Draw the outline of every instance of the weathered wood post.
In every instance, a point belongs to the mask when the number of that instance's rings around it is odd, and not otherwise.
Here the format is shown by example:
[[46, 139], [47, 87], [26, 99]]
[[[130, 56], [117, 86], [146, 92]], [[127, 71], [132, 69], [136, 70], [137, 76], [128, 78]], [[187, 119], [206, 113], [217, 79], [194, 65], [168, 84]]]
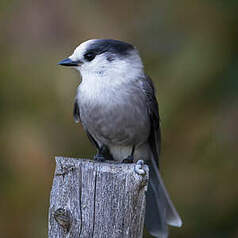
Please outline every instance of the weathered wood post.
[[49, 228], [48, 233], [48, 238], [130, 238], [142, 238], [143, 234], [145, 207], [145, 192], [147, 188], [148, 178], [148, 167], [144, 164], [145, 175], [140, 175], [135, 172], [135, 164], [125, 164], [109, 162], [105, 162], [101, 163], [90, 160], [56, 157], [56, 167], [52, 189], [50, 198], [49, 219], [48, 224]]

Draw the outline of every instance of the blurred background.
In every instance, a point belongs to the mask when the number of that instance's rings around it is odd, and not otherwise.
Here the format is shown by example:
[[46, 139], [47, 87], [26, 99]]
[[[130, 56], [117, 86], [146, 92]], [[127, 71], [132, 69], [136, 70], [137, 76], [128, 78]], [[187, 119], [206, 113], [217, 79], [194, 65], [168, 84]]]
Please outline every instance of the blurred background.
[[74, 98], [77, 86], [80, 82], [79, 74], [69, 69], [56, 66], [57, 62], [71, 54], [73, 50], [79, 43], [92, 38], [112, 38], [130, 42], [138, 48], [144, 61], [146, 71], [154, 81], [160, 106], [163, 141], [162, 145], [161, 170], [165, 183], [176, 206], [183, 219], [184, 225], [181, 229], [171, 228], [170, 233], [172, 238], [238, 237], [238, 177], [237, 173], [238, 135], [238, 13], [238, 2], [234, 0], [193, 0], [109, 1], [82, 0], [78, 1], [48, 0], [34, 1], [0, 0], [0, 27], [1, 31], [0, 44], [1, 51], [0, 64], [0, 131], [1, 150], [0, 169], [0, 238], [40, 238], [47, 237], [47, 222], [49, 197], [55, 165], [54, 156], [58, 155], [72, 157], [92, 157], [96, 150], [89, 142], [81, 126], [74, 123], [72, 114]]

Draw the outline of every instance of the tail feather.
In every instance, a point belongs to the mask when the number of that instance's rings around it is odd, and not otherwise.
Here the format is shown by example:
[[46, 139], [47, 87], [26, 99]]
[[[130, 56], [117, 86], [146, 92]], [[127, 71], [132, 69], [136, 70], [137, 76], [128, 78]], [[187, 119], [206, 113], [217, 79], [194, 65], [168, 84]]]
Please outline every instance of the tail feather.
[[146, 196], [146, 206], [145, 225], [150, 234], [156, 237], [161, 238], [168, 238], [168, 225], [180, 227], [182, 223], [181, 219], [176, 210], [168, 194], [161, 177], [156, 163], [154, 159], [153, 159], [148, 163], [150, 171], [150, 176], [148, 190]]

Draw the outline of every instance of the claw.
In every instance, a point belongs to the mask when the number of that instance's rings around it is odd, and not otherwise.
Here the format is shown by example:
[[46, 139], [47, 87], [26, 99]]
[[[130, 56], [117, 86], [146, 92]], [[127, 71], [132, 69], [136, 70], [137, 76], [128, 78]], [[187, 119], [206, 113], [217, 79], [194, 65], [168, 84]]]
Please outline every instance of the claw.
[[133, 163], [134, 157], [131, 155], [130, 154], [127, 158], [123, 159], [122, 163]]
[[94, 156], [94, 160], [100, 162], [104, 162], [106, 160], [105, 157], [99, 154], [97, 154]]
[[107, 146], [105, 145], [103, 145], [99, 148], [98, 149], [97, 153], [94, 157], [94, 160], [100, 162], [104, 162], [106, 160], [113, 160], [113, 158]]
[[145, 175], [146, 173], [144, 169], [143, 170], [144, 161], [143, 160], [139, 160], [136, 162], [135, 169], [134, 167], [135, 172], [139, 175]]

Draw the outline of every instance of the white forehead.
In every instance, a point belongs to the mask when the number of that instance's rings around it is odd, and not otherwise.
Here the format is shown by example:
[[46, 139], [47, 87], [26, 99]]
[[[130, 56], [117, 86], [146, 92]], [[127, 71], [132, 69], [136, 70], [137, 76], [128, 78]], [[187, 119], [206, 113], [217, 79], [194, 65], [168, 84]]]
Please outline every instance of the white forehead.
[[82, 43], [75, 49], [73, 53], [69, 58], [73, 60], [76, 60], [82, 58], [89, 46], [90, 45], [98, 39], [92, 39], [87, 41], [86, 41]]

